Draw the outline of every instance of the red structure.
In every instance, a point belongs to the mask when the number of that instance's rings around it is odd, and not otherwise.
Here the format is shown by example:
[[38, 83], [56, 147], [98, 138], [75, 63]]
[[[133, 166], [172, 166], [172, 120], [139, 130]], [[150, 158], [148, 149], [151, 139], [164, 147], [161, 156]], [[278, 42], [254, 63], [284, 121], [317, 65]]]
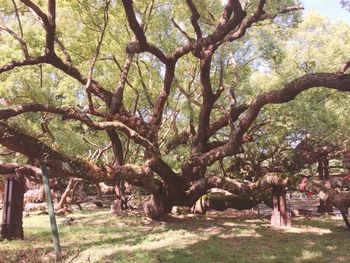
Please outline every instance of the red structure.
[[0, 234], [1, 238], [8, 239], [23, 239], [23, 202], [25, 183], [20, 179], [16, 178], [14, 174], [12, 175], [5, 175], [6, 178], [4, 190], [3, 209], [3, 214]]

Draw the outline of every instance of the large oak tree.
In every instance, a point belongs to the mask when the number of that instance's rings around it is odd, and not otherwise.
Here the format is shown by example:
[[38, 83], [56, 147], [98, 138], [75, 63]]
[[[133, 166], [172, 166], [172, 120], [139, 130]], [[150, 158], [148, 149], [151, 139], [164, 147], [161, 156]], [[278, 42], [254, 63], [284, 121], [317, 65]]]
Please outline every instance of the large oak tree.
[[[77, 177], [93, 182], [127, 182], [145, 189], [152, 195], [146, 206], [146, 212], [153, 217], [169, 212], [174, 205], [191, 206], [211, 188], [220, 187], [238, 195], [255, 195], [262, 185], [280, 182], [275, 176], [267, 176], [267, 180], [245, 185], [231, 178], [226, 172], [227, 160], [244, 152], [245, 144], [253, 142], [260, 129], [271, 124], [273, 120], [261, 117], [266, 105], [290, 102], [300, 93], [316, 86], [344, 92], [350, 91], [350, 76], [345, 74], [350, 62], [341, 63], [338, 70], [323, 72], [307, 71], [308, 64], [298, 64], [305, 72], [292, 78], [287, 76], [278, 89], [245, 89], [243, 83], [255, 72], [263, 72], [268, 79], [271, 65], [280, 66], [279, 48], [272, 40], [273, 30], [284, 33], [286, 46], [292, 44], [288, 30], [295, 27], [300, 18], [298, 1], [240, 1], [236, 0], [220, 1], [133, 1], [129, 0], [113, 1], [47, 1], [2, 1], [0, 35], [2, 40], [0, 75], [2, 83], [2, 106], [0, 110], [0, 143], [17, 162], [0, 164], [0, 173], [20, 172], [29, 176], [40, 176], [39, 166], [46, 163], [52, 177]], [[250, 31], [271, 26], [272, 36], [262, 37], [259, 46], [254, 43], [254, 34], [249, 35]], [[260, 60], [254, 59], [254, 54], [260, 54]]]

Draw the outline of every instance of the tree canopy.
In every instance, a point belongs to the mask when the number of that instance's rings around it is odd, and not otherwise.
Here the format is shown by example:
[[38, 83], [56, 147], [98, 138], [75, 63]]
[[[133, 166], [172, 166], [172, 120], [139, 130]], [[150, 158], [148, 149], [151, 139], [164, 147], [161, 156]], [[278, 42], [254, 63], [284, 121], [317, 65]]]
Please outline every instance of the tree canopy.
[[[283, 164], [285, 148], [292, 149], [308, 133], [321, 142], [334, 142], [339, 145], [348, 143], [345, 138], [349, 136], [349, 110], [347, 106], [350, 77], [346, 72], [349, 66], [350, 41], [350, 26], [343, 22], [333, 23], [316, 14], [311, 14], [303, 19], [300, 12], [303, 8], [299, 1], [290, 0], [276, 1], [200, 1], [186, 0], [112, 1], [63, 1], [0, 0], [0, 51], [0, 98], [0, 140], [3, 161], [0, 165], [0, 173], [18, 172], [32, 177], [40, 174], [39, 166], [46, 163], [52, 177], [77, 177], [93, 182], [109, 181], [116, 182], [124, 180], [149, 192], [152, 196], [150, 203], [155, 215], [169, 211], [173, 205], [191, 205], [211, 188], [220, 187], [239, 194], [243, 187], [237, 178], [246, 178], [254, 183], [246, 186], [250, 191], [256, 186], [259, 178], [268, 174], [260, 165], [267, 160], [274, 166]], [[269, 176], [270, 182], [278, 179]], [[260, 172], [251, 174], [249, 170]]]

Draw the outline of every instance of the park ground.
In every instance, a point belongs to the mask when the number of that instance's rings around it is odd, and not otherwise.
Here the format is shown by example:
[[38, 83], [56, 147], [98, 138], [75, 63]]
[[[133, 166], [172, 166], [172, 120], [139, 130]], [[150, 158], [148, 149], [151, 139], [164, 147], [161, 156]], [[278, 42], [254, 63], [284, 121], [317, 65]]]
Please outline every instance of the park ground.
[[[241, 262], [349, 262], [350, 254], [349, 244], [350, 232], [341, 227], [343, 223], [340, 217], [303, 217], [293, 218], [293, 227], [289, 229], [270, 229], [269, 220], [249, 211], [240, 212], [230, 209], [223, 212], [210, 211], [205, 215], [195, 215], [191, 214], [167, 217], [164, 221], [157, 222], [144, 218], [139, 213], [133, 213], [119, 217], [112, 215], [106, 210], [83, 211], [63, 216], [57, 217], [61, 242], [64, 258], [62, 262], [138, 262], [142, 263], [153, 262], [183, 263]], [[0, 262], [55, 262], [48, 215], [33, 213], [24, 218], [24, 225], [25, 239], [21, 241], [0, 241]]]

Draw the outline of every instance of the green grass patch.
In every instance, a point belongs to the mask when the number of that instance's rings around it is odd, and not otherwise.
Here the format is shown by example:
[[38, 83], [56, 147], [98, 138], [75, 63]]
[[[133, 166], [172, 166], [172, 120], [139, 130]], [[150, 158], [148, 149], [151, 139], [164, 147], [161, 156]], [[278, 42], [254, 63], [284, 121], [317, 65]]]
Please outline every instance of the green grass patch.
[[[350, 251], [348, 247], [350, 232], [338, 227], [343, 224], [340, 218], [307, 218], [293, 219], [293, 227], [289, 229], [270, 229], [268, 219], [256, 217], [238, 216], [232, 211], [222, 212], [211, 212], [204, 216], [183, 215], [178, 217], [170, 217], [164, 222], [149, 221], [136, 214], [119, 217], [111, 215], [105, 210], [77, 212], [68, 216], [75, 219], [69, 224], [66, 217], [57, 217], [62, 248], [65, 256], [63, 262], [159, 262], [181, 263], [241, 262], [346, 262], [350, 257]], [[48, 215], [31, 215], [24, 219], [25, 241], [0, 241], [0, 262], [54, 262], [54, 256]]]

